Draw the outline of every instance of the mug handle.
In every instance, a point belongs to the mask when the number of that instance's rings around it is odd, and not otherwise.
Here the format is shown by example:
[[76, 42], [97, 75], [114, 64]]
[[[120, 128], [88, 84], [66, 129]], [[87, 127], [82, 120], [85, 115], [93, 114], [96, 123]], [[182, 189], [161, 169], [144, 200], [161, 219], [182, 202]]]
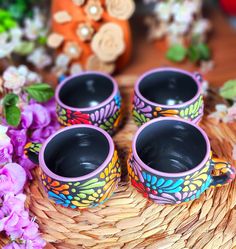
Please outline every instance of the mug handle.
[[236, 171], [234, 167], [230, 165], [230, 163], [222, 159], [216, 158], [212, 158], [211, 161], [211, 163], [213, 171], [215, 171], [219, 172], [219, 175], [216, 176], [212, 175], [212, 178], [213, 180], [211, 184], [211, 187], [220, 187], [225, 184], [227, 184], [231, 182], [235, 179], [235, 175]]
[[202, 84], [204, 80], [203, 81], [203, 77], [202, 74], [198, 72], [194, 72], [193, 74], [196, 79]]
[[30, 161], [31, 161], [35, 164], [39, 164], [39, 153], [42, 146], [42, 144], [33, 142], [30, 142], [26, 144], [24, 148], [24, 153]]

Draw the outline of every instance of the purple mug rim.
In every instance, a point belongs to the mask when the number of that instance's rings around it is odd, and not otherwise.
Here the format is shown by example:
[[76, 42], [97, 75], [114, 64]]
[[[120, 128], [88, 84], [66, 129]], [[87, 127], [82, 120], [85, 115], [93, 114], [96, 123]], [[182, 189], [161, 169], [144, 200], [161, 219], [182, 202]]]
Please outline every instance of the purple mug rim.
[[[85, 111], [93, 111], [98, 109], [106, 105], [110, 102], [111, 102], [117, 93], [119, 89], [118, 90], [118, 85], [114, 78], [109, 75], [105, 73], [94, 71], [85, 71], [87, 72], [82, 72], [78, 74], [70, 76], [65, 79], [56, 87], [55, 96], [55, 97], [57, 104], [66, 109], [68, 109], [72, 111], [76, 111], [80, 112]], [[90, 75], [88, 74], [93, 74], [95, 75], [102, 76], [110, 80], [113, 86], [113, 90], [110, 96], [97, 105], [92, 107], [88, 107], [80, 108], [69, 106], [63, 103], [60, 98], [60, 92], [63, 86], [65, 85], [71, 80], [78, 77], [86, 75]]]
[[[45, 174], [53, 179], [60, 181], [67, 182], [74, 182], [86, 180], [94, 177], [104, 169], [111, 162], [115, 149], [114, 143], [110, 135], [105, 131], [98, 127], [91, 125], [86, 125], [78, 124], [80, 125], [75, 125], [63, 128], [59, 130], [46, 139], [42, 146], [42, 147], [39, 153], [39, 165]], [[48, 167], [45, 162], [44, 157], [45, 150], [49, 142], [53, 140], [53, 138], [57, 136], [59, 134], [71, 129], [77, 129], [80, 128], [87, 128], [95, 130], [103, 134], [107, 140], [109, 144], [109, 151], [107, 156], [103, 163], [95, 170], [88, 174], [82, 176], [76, 177], [64, 177], [56, 174], [51, 171]]]
[[[172, 178], [175, 177], [183, 177], [194, 173], [204, 167], [210, 158], [211, 148], [209, 139], [207, 135], [203, 130], [202, 128], [191, 122], [177, 117], [160, 117], [147, 122], [139, 128], [134, 137], [132, 144], [132, 152], [135, 159], [139, 165], [147, 171], [159, 176]], [[186, 123], [196, 128], [202, 135], [206, 143], [206, 154], [202, 161], [196, 166], [193, 169], [189, 170], [179, 173], [168, 173], [156, 170], [150, 167], [143, 162], [140, 158], [137, 152], [136, 147], [137, 140], [142, 131], [147, 127], [152, 124], [158, 122], [165, 121], [163, 120], [176, 121]]]
[[[137, 96], [145, 102], [152, 106], [156, 106], [164, 108], [179, 108], [184, 107], [189, 105], [198, 99], [201, 94], [201, 84], [199, 80], [191, 73], [185, 70], [180, 69], [172, 67], [164, 67], [162, 68], [158, 68], [149, 70], [139, 77], [135, 84], [135, 88], [134, 89]], [[174, 105], [166, 105], [160, 104], [156, 102], [151, 101], [147, 99], [143, 96], [139, 90], [140, 83], [141, 83], [144, 78], [151, 74], [156, 73], [162, 72], [165, 71], [169, 71], [181, 73], [191, 77], [196, 84], [198, 89], [197, 92], [194, 97], [183, 103]]]

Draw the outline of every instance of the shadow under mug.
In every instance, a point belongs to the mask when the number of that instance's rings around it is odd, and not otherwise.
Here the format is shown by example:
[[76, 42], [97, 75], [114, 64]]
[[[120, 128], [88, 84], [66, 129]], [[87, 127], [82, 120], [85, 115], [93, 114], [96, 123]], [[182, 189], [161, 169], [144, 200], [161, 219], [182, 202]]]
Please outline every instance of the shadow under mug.
[[177, 118], [165, 118], [155, 119], [144, 124], [137, 132], [132, 144], [132, 150], [128, 162], [128, 170], [132, 185], [147, 198], [159, 204], [177, 204], [190, 201], [199, 198], [202, 193], [210, 187], [217, 187], [230, 182], [235, 178], [235, 169], [226, 161], [219, 159], [211, 158], [211, 151], [209, 139], [204, 131], [196, 125], [188, 121]]
[[49, 198], [53, 200], [57, 204], [67, 207], [76, 208], [88, 208], [96, 206], [104, 202], [112, 195], [120, 180], [121, 173], [120, 164], [113, 140], [108, 133], [101, 129], [90, 125], [74, 125], [60, 130], [48, 138], [43, 145], [35, 143], [30, 143], [25, 146], [25, 153], [29, 159], [40, 166], [40, 177], [47, 193]]
[[120, 124], [121, 116], [121, 98], [118, 86], [114, 79], [108, 75], [98, 72], [84, 72], [80, 74], [66, 78], [63, 82], [58, 85], [55, 93], [55, 97], [57, 104], [57, 114], [59, 123], [63, 126], [68, 126], [78, 124], [91, 124], [107, 131], [108, 133], [113, 134]]
[[204, 110], [203, 95], [202, 97], [201, 83], [202, 79], [199, 73], [192, 74], [186, 71], [173, 68], [162, 68], [149, 71], [139, 78], [135, 85], [133, 105], [133, 116], [136, 124], [140, 126], [152, 119], [160, 117], [169, 117], [171, 116], [178, 117], [197, 123], [201, 120]]

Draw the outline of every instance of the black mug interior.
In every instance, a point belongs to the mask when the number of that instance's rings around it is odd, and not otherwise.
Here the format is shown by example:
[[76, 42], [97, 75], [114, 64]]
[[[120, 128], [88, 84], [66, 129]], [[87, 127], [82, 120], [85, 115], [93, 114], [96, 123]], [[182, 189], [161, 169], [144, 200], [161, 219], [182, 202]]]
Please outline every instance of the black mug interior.
[[66, 130], [56, 135], [47, 145], [44, 152], [44, 159], [45, 163], [50, 170], [54, 173], [60, 176], [65, 177], [80, 177], [88, 174], [92, 172], [98, 168], [106, 159], [109, 153], [109, 143], [106, 137], [100, 132], [94, 129], [83, 127]]
[[187, 123], [179, 121], [173, 120], [163, 120], [158, 122], [152, 123], [148, 126], [144, 128], [139, 135], [136, 142], [136, 150], [139, 157], [144, 163], [153, 169], [163, 172], [170, 173], [178, 173], [187, 171], [193, 169], [201, 163], [205, 157], [207, 149], [207, 145], [204, 137], [198, 129], [191, 125]]
[[153, 72], [147, 75], [140, 81], [139, 86], [139, 91], [143, 97], [150, 101], [155, 103], [169, 106], [174, 105], [180, 104], [188, 101], [192, 99], [196, 95], [198, 91], [198, 87], [196, 81], [192, 77], [187, 74], [182, 73], [176, 71], [166, 70], [164, 71], [159, 71]]
[[59, 97], [62, 103], [68, 106], [76, 108], [88, 108], [93, 107], [98, 105], [110, 97], [114, 89], [114, 85], [111, 79], [105, 76], [99, 74], [89, 73], [87, 74], [79, 75], [79, 76], [72, 78], [66, 82], [60, 90]]

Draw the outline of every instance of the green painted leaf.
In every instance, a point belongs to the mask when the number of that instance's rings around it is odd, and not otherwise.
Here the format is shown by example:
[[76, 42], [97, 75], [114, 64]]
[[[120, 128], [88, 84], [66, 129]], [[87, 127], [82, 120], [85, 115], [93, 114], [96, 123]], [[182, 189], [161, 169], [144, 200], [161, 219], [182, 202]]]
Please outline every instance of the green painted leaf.
[[223, 87], [221, 87], [219, 92], [221, 97], [225, 98], [226, 99], [232, 100], [236, 99], [236, 79], [234, 80], [230, 80], [225, 83]]
[[98, 182], [98, 178], [94, 178], [82, 184], [81, 187], [87, 186], [93, 183], [94, 183]]
[[86, 194], [86, 195], [90, 195], [94, 193], [96, 191], [93, 189], [80, 189], [80, 192]]
[[179, 44], [178, 44], [171, 46], [168, 50], [166, 56], [169, 60], [176, 62], [182, 62], [186, 57], [187, 53], [187, 49], [181, 45]]
[[91, 185], [84, 186], [83, 189], [91, 189], [104, 186], [106, 183], [105, 181], [98, 181], [100, 182], [89, 184]]
[[25, 88], [26, 92], [30, 95], [29, 96], [39, 102], [46, 102], [53, 97], [54, 93], [54, 91], [50, 85], [44, 83], [41, 83], [37, 84], [31, 85]]
[[17, 106], [13, 105], [11, 106], [5, 106], [4, 111], [5, 111], [5, 115], [7, 123], [12, 126], [16, 126], [15, 127], [19, 125], [21, 118], [21, 112], [19, 108]]

